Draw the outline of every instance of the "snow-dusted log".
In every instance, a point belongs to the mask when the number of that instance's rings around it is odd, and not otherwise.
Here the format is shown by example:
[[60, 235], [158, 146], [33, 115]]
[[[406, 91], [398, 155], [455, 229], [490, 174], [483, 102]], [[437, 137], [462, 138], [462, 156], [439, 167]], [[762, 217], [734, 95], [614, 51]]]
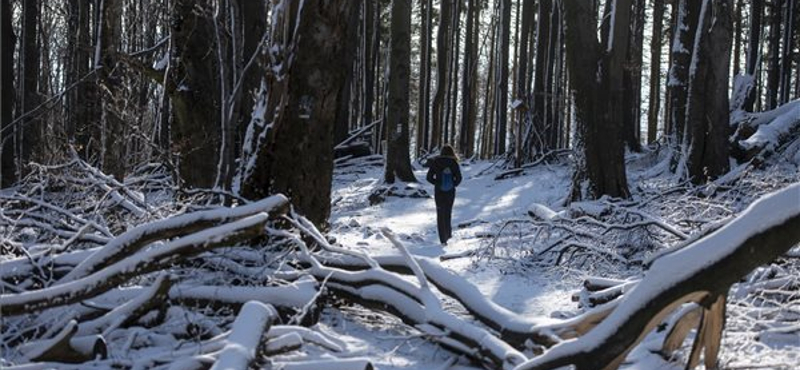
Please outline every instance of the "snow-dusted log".
[[800, 182], [760, 199], [727, 225], [688, 246], [657, 259], [638, 285], [621, 299], [614, 311], [596, 327], [578, 339], [556, 345], [542, 355], [527, 362], [517, 369], [549, 369], [573, 364], [577, 369], [615, 369], [622, 363], [629, 351], [669, 314], [686, 302], [697, 302], [712, 313], [712, 321], [701, 325], [701, 332], [707, 332], [699, 345], [707, 346], [706, 356], [715, 358], [723, 320], [718, 297], [726, 295], [731, 285], [757, 267], [774, 259], [794, 247], [800, 240]]
[[740, 115], [734, 121], [734, 125], [738, 123], [734, 137], [734, 141], [738, 146], [738, 152], [734, 150], [734, 154], [738, 154], [739, 160], [743, 161], [765, 152], [772, 152], [789, 138], [800, 126], [800, 98], [770, 111], [757, 113], [736, 112]]
[[[362, 262], [372, 266], [367, 270], [351, 271], [325, 266], [316, 259], [301, 240], [295, 239], [302, 252], [299, 257], [311, 266], [303, 272], [327, 281], [326, 286], [341, 296], [348, 298], [363, 305], [389, 311], [410, 325], [414, 326], [440, 344], [491, 368], [511, 368], [523, 362], [526, 358], [522, 353], [484, 328], [470, 323], [444, 310], [438, 298], [432, 293], [427, 285], [427, 279], [418, 272], [422, 270], [416, 260], [403, 257], [407, 268], [417, 272], [417, 284], [382, 268], [374, 265], [375, 261], [368, 257]], [[314, 237], [319, 235], [309, 222], [290, 220], [299, 228]], [[323, 248], [328, 250], [335, 249], [323, 239], [316, 238]]]
[[317, 296], [317, 285], [316, 279], [305, 277], [291, 284], [272, 287], [235, 286], [177, 286], [172, 288], [169, 293], [169, 298], [183, 303], [196, 304], [210, 304], [215, 302], [227, 304], [243, 304], [249, 301], [256, 301], [272, 304], [279, 307], [292, 307], [297, 308], [302, 307]]
[[82, 335], [107, 333], [109, 331], [138, 319], [150, 311], [165, 303], [168, 292], [172, 284], [170, 279], [166, 274], [162, 274], [154, 283], [135, 298], [115, 308], [111, 311], [96, 319], [81, 323], [77, 334]]
[[281, 363], [278, 368], [285, 370], [318, 370], [322, 369], [329, 370], [370, 370], [374, 369], [373, 365], [368, 359], [362, 358], [350, 358], [346, 359], [324, 360], [298, 362]]
[[72, 303], [93, 297], [121, 284], [133, 277], [167, 268], [175, 262], [214, 248], [230, 246], [242, 241], [261, 235], [270, 216], [264, 212], [225, 224], [200, 231], [137, 253], [83, 278], [43, 289], [15, 294], [0, 295], [0, 315], [14, 315], [33, 312], [45, 308]]
[[277, 313], [273, 307], [256, 301], [250, 301], [244, 304], [234, 323], [226, 344], [211, 370], [245, 370], [250, 368], [250, 364], [255, 358], [263, 339], [271, 324], [277, 317]]
[[86, 259], [60, 280], [59, 283], [64, 283], [76, 280], [84, 277], [131, 255], [145, 246], [155, 241], [177, 237], [194, 233], [207, 228], [264, 212], [274, 216], [285, 213], [288, 208], [288, 199], [284, 196], [279, 194], [264, 199], [260, 201], [233, 208], [223, 208], [190, 213], [138, 226], [124, 233], [110, 242]]
[[67, 363], [80, 363], [92, 360], [96, 358], [106, 358], [108, 353], [105, 341], [101, 336], [93, 335], [80, 337], [76, 336], [78, 329], [77, 322], [73, 320], [52, 338], [42, 341], [27, 343], [20, 349], [28, 360], [33, 361], [51, 361]]

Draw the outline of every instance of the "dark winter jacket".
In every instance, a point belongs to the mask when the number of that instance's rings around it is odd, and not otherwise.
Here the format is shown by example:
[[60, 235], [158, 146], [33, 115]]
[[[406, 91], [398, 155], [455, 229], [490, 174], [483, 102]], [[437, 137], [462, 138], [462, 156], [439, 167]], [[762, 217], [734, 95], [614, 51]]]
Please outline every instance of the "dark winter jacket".
[[453, 181], [454, 189], [460, 184], [462, 177], [459, 165], [457, 161], [454, 157], [440, 155], [434, 158], [429, 161], [429, 170], [426, 177], [427, 181], [435, 186], [437, 191], [442, 191], [441, 187], [442, 173], [448, 167], [453, 175]]

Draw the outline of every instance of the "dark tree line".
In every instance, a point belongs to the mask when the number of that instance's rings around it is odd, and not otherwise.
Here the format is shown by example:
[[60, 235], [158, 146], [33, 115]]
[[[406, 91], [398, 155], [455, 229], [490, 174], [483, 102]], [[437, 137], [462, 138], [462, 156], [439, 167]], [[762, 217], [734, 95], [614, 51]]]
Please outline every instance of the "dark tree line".
[[179, 188], [214, 188], [256, 198], [278, 191], [291, 195], [298, 207], [320, 224], [328, 217], [332, 162], [335, 155], [386, 154], [386, 181], [415, 181], [412, 162], [452, 143], [464, 158], [498, 158], [507, 167], [520, 167], [562, 150], [571, 150], [576, 161], [572, 198], [628, 195], [623, 154], [657, 142], [674, 149], [674, 172], [699, 184], [728, 171], [730, 110], [761, 111], [775, 108], [800, 96], [799, 7], [797, 0], [609, 1], [543, 0], [394, 0], [308, 3], [301, 10], [296, 1], [205, 0], [201, 1], [74, 0], [70, 1], [2, 0], [2, 186], [10, 186], [28, 173], [30, 162], [55, 163], [71, 150], [120, 180], [153, 160], [168, 165]]

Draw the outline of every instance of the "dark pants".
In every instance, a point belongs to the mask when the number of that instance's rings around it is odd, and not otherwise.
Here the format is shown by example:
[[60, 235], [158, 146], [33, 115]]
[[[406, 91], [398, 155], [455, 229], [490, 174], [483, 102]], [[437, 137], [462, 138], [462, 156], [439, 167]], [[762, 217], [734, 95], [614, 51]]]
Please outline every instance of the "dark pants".
[[455, 197], [455, 190], [453, 190], [446, 192], [435, 190], [435, 198], [437, 213], [437, 222], [439, 238], [441, 243], [445, 243], [452, 235], [451, 218], [453, 205]]

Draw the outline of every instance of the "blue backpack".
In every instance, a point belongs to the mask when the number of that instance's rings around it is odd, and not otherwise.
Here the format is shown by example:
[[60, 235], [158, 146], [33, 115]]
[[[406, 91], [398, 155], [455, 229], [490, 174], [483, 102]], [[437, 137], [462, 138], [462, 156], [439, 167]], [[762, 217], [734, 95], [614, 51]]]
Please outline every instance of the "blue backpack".
[[449, 191], [453, 190], [454, 186], [453, 175], [451, 170], [448, 166], [441, 172], [441, 176], [440, 191]]

